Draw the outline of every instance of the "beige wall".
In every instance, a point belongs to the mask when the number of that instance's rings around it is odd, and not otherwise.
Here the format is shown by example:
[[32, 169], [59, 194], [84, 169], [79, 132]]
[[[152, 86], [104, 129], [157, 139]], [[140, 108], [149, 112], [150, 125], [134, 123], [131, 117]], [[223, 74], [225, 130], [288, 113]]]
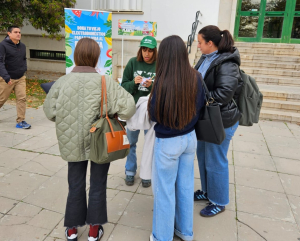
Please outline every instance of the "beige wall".
[[220, 0], [220, 4], [218, 22], [218, 27], [222, 30], [226, 29], [229, 30], [233, 35], [236, 14], [237, 0]]

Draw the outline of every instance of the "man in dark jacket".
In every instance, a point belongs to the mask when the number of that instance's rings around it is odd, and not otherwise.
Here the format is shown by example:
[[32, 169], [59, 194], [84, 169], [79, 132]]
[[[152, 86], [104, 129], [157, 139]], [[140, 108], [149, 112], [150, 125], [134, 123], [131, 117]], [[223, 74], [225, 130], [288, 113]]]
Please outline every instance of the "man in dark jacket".
[[20, 28], [16, 26], [12, 26], [8, 28], [8, 32], [6, 37], [0, 44], [0, 109], [7, 100], [13, 89], [16, 96], [17, 120], [16, 128], [28, 129], [32, 126], [25, 122], [26, 102], [26, 82], [24, 74], [27, 70], [26, 55], [26, 46], [20, 42], [21, 36]]

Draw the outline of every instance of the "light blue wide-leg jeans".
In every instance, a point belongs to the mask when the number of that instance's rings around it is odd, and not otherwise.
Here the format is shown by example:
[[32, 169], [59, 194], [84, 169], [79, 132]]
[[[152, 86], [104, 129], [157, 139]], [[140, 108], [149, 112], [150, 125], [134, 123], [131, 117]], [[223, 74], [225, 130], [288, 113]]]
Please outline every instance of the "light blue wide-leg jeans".
[[154, 157], [152, 171], [152, 178], [154, 198], [153, 223], [152, 230], [152, 234], [155, 241], [173, 241], [174, 231], [175, 234], [185, 240], [193, 240], [193, 203], [194, 181], [194, 160], [197, 142], [195, 132], [193, 131], [185, 135], [169, 138], [155, 138]]
[[[130, 145], [130, 151], [127, 157], [126, 163], [125, 166], [125, 173], [126, 175], [135, 176], [137, 168], [137, 160], [136, 151], [139, 133], [140, 133], [140, 130], [132, 131], [127, 128], [127, 135]], [[148, 130], [144, 130], [144, 135], [146, 135], [147, 131]]]
[[219, 145], [202, 141], [198, 141], [197, 146], [197, 154], [202, 190], [207, 193], [209, 201], [221, 206], [229, 205], [229, 175], [227, 154], [228, 152], [230, 142], [234, 134], [238, 127], [239, 123], [238, 121], [236, 124], [229, 128], [225, 128], [225, 132], [226, 136], [224, 141]]

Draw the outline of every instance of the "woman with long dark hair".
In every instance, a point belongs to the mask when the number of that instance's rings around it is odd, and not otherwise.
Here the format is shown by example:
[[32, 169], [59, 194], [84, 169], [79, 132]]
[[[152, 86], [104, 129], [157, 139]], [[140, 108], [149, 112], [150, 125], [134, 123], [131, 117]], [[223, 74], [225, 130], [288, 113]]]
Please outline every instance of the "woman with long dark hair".
[[194, 129], [195, 124], [199, 117], [200, 110], [204, 103], [204, 94], [202, 90], [201, 77], [199, 73], [190, 66], [186, 47], [182, 39], [178, 36], [170, 36], [162, 40], [158, 54], [156, 70], [156, 79], [148, 103], [148, 108], [150, 119], [158, 123], [154, 126], [155, 134], [154, 157], [152, 167], [152, 176], [154, 199], [153, 221], [152, 232], [149, 240], [158, 240], [165, 241], [172, 240], [174, 233], [184, 240], [193, 240], [193, 203], [194, 181], [194, 158], [197, 140]]
[[197, 155], [201, 181], [202, 190], [197, 190], [194, 194], [194, 201], [209, 200], [208, 206], [201, 210], [200, 215], [206, 217], [212, 217], [224, 211], [229, 202], [229, 175], [227, 154], [230, 142], [239, 124], [240, 113], [236, 104], [242, 85], [241, 77], [239, 72], [240, 58], [239, 52], [234, 46], [234, 40], [228, 30], [221, 31], [217, 26], [210, 25], [201, 29], [198, 34], [198, 48], [200, 48], [202, 55], [195, 67], [201, 74], [213, 99], [219, 103], [220, 107], [223, 124], [226, 135], [225, 140], [219, 145], [201, 141], [198, 141], [197, 150]]

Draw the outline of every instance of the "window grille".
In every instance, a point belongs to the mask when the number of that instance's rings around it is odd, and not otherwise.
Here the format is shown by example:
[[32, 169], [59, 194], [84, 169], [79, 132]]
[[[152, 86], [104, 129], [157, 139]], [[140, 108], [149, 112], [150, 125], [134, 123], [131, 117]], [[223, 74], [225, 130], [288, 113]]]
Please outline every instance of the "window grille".
[[116, 12], [126, 12], [130, 11], [137, 12], [141, 12], [142, 10], [142, 6], [143, 0], [92, 0], [92, 9], [102, 10]]
[[65, 52], [63, 51], [54, 51], [42, 50], [38, 50], [30, 49], [30, 58], [39, 59], [59, 60], [65, 60]]

